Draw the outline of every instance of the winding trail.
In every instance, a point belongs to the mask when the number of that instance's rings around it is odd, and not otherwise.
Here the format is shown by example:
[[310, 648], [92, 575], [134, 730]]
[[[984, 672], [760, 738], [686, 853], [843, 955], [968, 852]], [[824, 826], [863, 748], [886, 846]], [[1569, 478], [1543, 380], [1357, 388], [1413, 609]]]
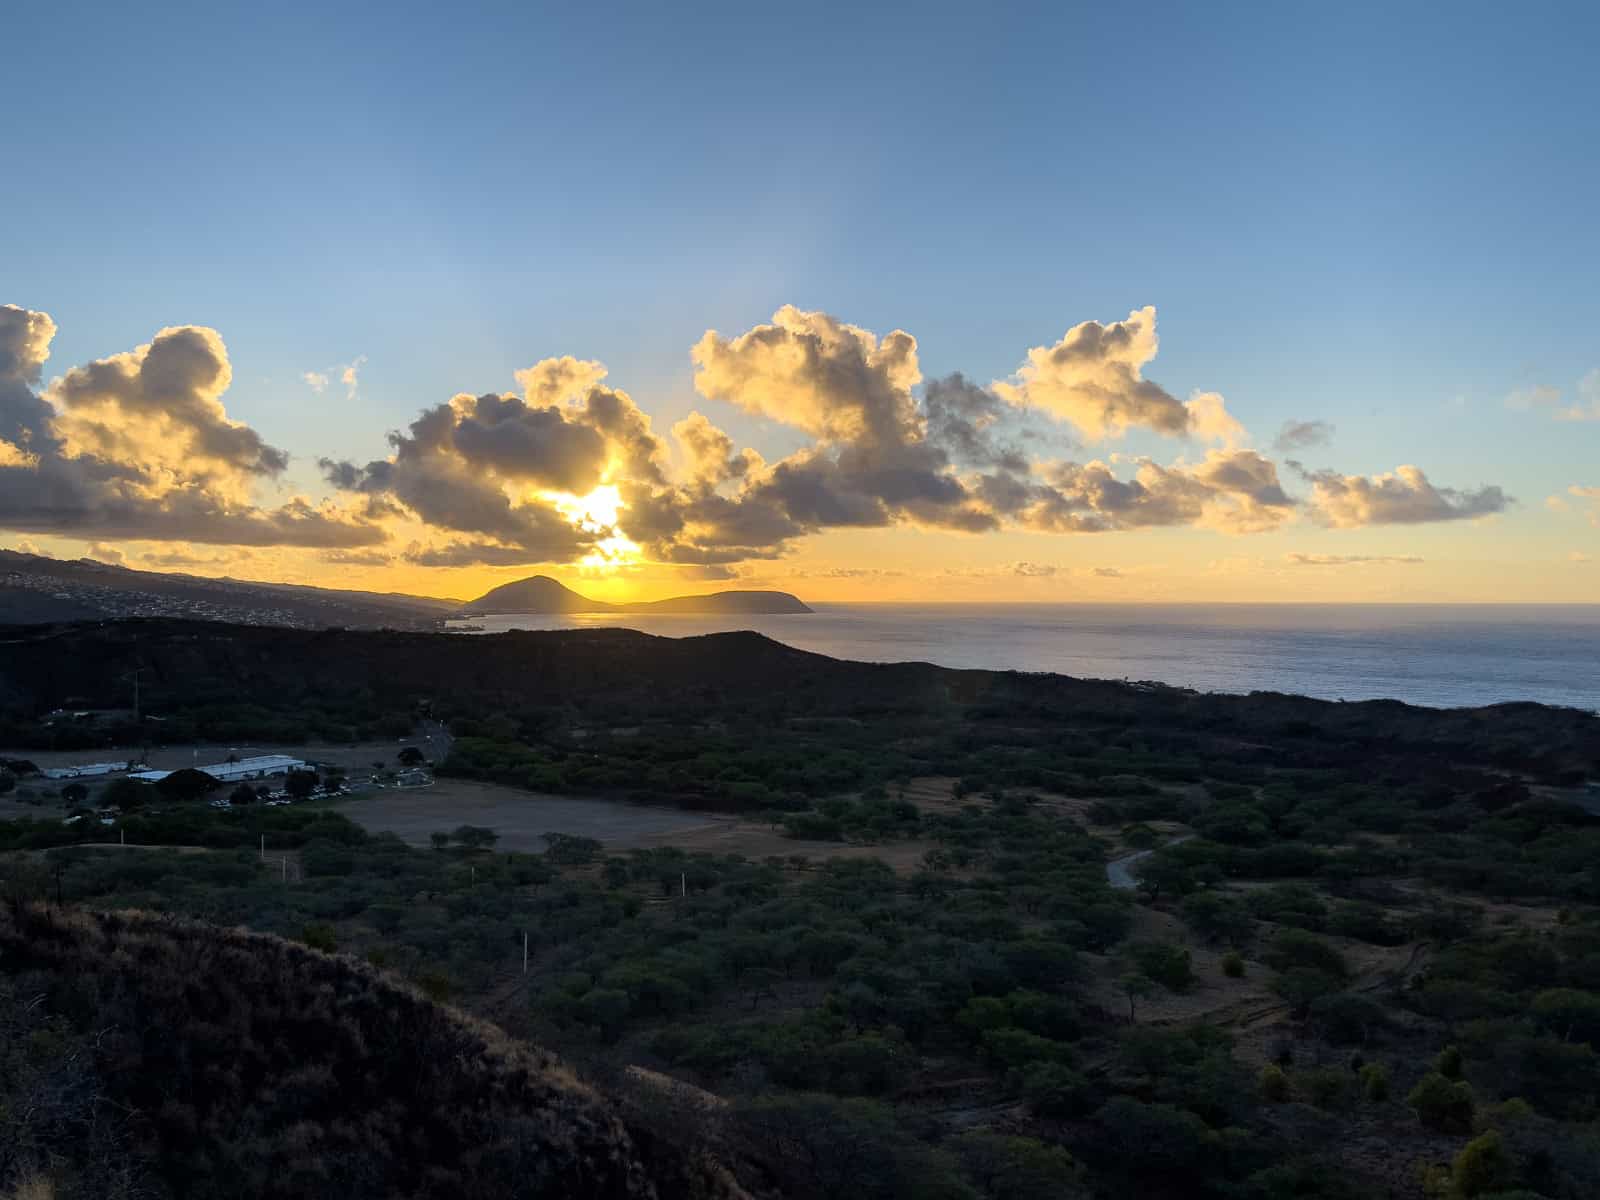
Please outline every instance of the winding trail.
[[1158, 849], [1163, 849], [1192, 839], [1195, 834], [1187, 834], [1173, 839], [1163, 846], [1137, 852], [1106, 863], [1107, 880], [1111, 887], [1126, 890], [1131, 890], [1137, 887], [1137, 880], [1129, 870], [1134, 864], [1152, 854]]

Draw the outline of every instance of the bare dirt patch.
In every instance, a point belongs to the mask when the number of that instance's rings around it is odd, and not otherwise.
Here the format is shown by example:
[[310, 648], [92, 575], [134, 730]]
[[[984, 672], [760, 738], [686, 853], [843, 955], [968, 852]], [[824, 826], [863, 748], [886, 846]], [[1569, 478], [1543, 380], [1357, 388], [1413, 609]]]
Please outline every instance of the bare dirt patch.
[[627, 804], [615, 801], [551, 795], [472, 781], [440, 779], [427, 788], [391, 789], [363, 795], [335, 807], [337, 811], [372, 832], [390, 832], [412, 845], [428, 846], [432, 832], [451, 830], [463, 824], [493, 828], [499, 835], [498, 849], [541, 853], [546, 847], [544, 835], [551, 832], [594, 838], [615, 851], [647, 845], [684, 844], [683, 836], [725, 823], [725, 819], [704, 813]]

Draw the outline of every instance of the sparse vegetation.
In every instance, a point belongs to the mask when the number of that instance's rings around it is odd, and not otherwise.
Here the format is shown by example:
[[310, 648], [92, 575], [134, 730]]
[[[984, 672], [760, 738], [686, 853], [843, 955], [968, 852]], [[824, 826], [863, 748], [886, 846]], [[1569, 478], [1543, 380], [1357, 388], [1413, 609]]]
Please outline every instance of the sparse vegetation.
[[[1600, 824], [1558, 792], [1600, 765], [1595, 719], [1519, 705], [1474, 714], [1174, 693], [980, 673], [764, 659], [764, 643], [711, 638], [692, 659], [683, 646], [555, 635], [517, 640], [459, 670], [418, 639], [389, 690], [414, 687], [457, 734], [443, 772], [531, 789], [742, 813], [742, 828], [836, 842], [840, 855], [631, 849], [552, 832], [542, 854], [507, 852], [497, 830], [441, 814], [429, 849], [363, 831], [326, 803], [213, 811], [187, 797], [120, 805], [119, 828], [137, 852], [77, 848], [105, 832], [53, 816], [0, 823], [13, 906], [60, 902], [60, 928], [121, 928], [87, 910], [174, 911], [275, 934], [269, 961], [326, 962], [312, 947], [340, 951], [411, 983], [408, 1003], [457, 1002], [566, 1057], [609, 1098], [642, 1162], [689, 1172], [707, 1149], [757, 1191], [878, 1196], [1354, 1197], [1416, 1179], [1423, 1144], [1440, 1188], [1471, 1196], [1521, 1190], [1556, 1200], [1593, 1194], [1600, 1159], [1587, 1128], [1600, 1111], [1593, 1043], [1600, 1030]], [[277, 721], [332, 719], [349, 731], [381, 724], [410, 732], [363, 672], [402, 635], [373, 635], [373, 643], [325, 638], [302, 682], [268, 654], [214, 711], [181, 720], [243, 720], [257, 743]], [[99, 1154], [81, 1125], [43, 1126], [0, 1186], [43, 1177], [62, 1195], [151, 1194], [229, 1153], [225, 1132], [197, 1114], [182, 1161]], [[1145, 846], [1137, 892], [1107, 886], [1106, 858]], [[95, 1136], [178, 1149], [179, 1134], [108, 1121]], [[46, 1014], [67, 1041], [97, 1035], [81, 1002]], [[282, 1077], [275, 1093], [315, 1108], [316, 1080]], [[134, 1161], [141, 1173], [125, 1186], [95, 1174], [100, 1162]], [[0, 977], [15, 988], [32, 967], [6, 956]]]

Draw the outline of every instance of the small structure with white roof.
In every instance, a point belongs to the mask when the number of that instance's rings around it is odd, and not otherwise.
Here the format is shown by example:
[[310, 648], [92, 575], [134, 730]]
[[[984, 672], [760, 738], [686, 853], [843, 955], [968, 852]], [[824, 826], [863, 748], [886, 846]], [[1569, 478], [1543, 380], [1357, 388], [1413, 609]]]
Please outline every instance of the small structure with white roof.
[[[261, 779], [274, 775], [284, 775], [291, 771], [306, 769], [308, 765], [304, 760], [285, 755], [265, 755], [208, 765], [193, 768], [221, 782], [230, 782]], [[149, 770], [131, 774], [131, 778], [145, 782], [156, 783], [174, 772], [168, 770]]]

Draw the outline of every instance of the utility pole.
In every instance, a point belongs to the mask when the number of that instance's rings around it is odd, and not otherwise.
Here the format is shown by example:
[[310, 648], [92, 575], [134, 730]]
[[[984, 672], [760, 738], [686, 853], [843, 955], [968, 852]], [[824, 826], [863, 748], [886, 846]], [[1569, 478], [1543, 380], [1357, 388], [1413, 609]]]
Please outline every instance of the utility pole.
[[528, 967], [528, 956], [529, 938], [528, 933], [525, 929], [523, 939], [522, 975], [526, 976]]
[[125, 680], [131, 680], [133, 685], [135, 721], [137, 726], [141, 721], [140, 675], [149, 668], [138, 667], [121, 677]]

